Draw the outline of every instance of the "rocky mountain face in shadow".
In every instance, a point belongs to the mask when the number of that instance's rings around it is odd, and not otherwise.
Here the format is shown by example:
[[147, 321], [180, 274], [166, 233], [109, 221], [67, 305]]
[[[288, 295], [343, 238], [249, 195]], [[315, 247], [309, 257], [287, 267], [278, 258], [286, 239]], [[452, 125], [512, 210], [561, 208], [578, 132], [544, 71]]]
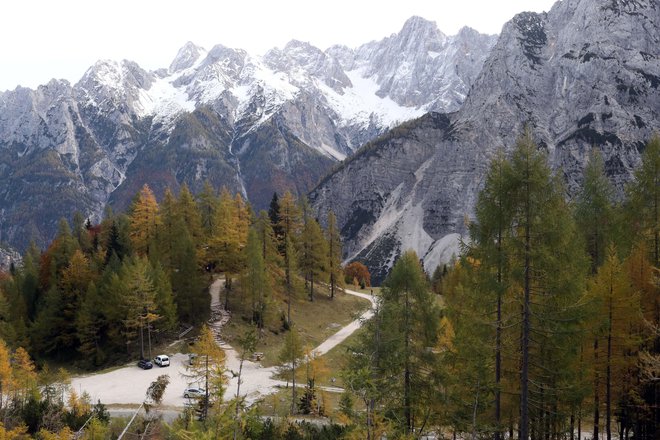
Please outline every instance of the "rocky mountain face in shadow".
[[564, 178], [569, 196], [575, 193], [582, 181], [582, 173], [592, 149], [598, 147], [604, 157], [607, 174], [621, 195], [625, 183], [630, 180], [645, 144], [660, 128], [660, 7], [656, 0], [562, 0], [547, 13], [521, 13], [507, 23], [459, 111], [445, 114], [432, 113], [398, 127], [365, 146], [324, 179], [311, 195], [314, 207], [322, 218], [330, 208], [334, 210], [346, 242], [346, 259], [366, 262], [377, 280], [382, 280], [399, 254], [412, 247], [423, 259], [428, 272], [457, 254], [459, 238], [465, 235], [490, 158], [499, 150], [510, 150], [526, 125], [530, 127], [539, 147], [547, 152], [551, 167]]

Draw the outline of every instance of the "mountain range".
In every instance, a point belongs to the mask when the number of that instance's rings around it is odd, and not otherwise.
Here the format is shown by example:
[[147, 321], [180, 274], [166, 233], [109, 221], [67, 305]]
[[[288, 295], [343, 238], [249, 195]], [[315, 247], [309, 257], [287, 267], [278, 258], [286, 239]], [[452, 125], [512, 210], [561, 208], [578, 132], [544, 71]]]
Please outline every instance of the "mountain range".
[[430, 112], [454, 112], [461, 107], [497, 39], [464, 27], [456, 36], [445, 36], [434, 23], [415, 16], [407, 20], [400, 32], [355, 48], [333, 46], [324, 51], [307, 43], [295, 40], [260, 57], [219, 45], [207, 50], [189, 42], [181, 48], [169, 67], [147, 72], [134, 62], [102, 60], [93, 65], [75, 85], [56, 79], [34, 90], [20, 87], [0, 94], [0, 240], [23, 250], [31, 239], [44, 246], [53, 236], [60, 217], [70, 217], [75, 210], [97, 221], [107, 205], [120, 209], [126, 208], [141, 186], [147, 182], [159, 197], [168, 186], [175, 191], [185, 182], [196, 193], [207, 182], [244, 194], [256, 209], [265, 208], [274, 191], [292, 190], [296, 194], [308, 193], [329, 170], [364, 144], [403, 122]]
[[646, 143], [660, 128], [660, 6], [656, 0], [561, 0], [548, 13], [520, 13], [507, 23], [461, 107], [456, 113], [433, 112], [399, 126], [361, 148], [326, 177], [310, 196], [313, 204], [322, 219], [330, 208], [334, 210], [346, 244], [346, 259], [366, 262], [376, 280], [382, 280], [398, 256], [409, 247], [417, 252], [429, 273], [457, 253], [460, 241], [466, 239], [467, 226], [474, 213], [474, 207], [489, 161], [497, 151], [510, 151], [526, 126], [530, 128], [539, 147], [547, 152], [550, 165], [565, 180], [568, 198], [575, 194], [582, 180], [582, 172], [593, 148], [599, 148], [605, 160], [606, 172], [621, 197], [626, 182], [630, 180]]

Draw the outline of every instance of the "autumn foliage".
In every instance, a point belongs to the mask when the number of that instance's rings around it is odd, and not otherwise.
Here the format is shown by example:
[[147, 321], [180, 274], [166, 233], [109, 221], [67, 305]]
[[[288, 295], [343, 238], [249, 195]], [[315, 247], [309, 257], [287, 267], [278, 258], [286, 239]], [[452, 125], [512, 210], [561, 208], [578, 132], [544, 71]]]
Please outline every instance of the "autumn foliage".
[[354, 280], [357, 280], [358, 283], [362, 288], [371, 286], [370, 273], [365, 265], [357, 261], [355, 261], [347, 265], [344, 270], [346, 284], [353, 284]]

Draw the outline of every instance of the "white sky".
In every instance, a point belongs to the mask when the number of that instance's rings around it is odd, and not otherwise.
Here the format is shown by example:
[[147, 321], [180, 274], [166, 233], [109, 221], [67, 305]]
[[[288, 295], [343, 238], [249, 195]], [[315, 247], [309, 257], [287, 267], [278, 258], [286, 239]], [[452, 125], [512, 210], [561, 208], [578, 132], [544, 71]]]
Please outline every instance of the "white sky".
[[63, 78], [75, 83], [97, 59], [133, 60], [147, 70], [168, 66], [180, 47], [189, 40], [208, 49], [216, 44], [245, 49], [252, 54], [262, 54], [271, 47], [282, 47], [291, 39], [306, 40], [324, 50], [332, 44], [344, 44], [355, 47], [372, 40], [378, 40], [399, 31], [407, 18], [418, 15], [435, 22], [445, 34], [454, 35], [464, 24], [485, 33], [497, 34], [505, 22], [521, 11], [547, 11], [555, 0], [274, 0], [49, 0], [5, 0], [0, 5], [0, 92], [20, 85], [33, 88], [54, 78]]

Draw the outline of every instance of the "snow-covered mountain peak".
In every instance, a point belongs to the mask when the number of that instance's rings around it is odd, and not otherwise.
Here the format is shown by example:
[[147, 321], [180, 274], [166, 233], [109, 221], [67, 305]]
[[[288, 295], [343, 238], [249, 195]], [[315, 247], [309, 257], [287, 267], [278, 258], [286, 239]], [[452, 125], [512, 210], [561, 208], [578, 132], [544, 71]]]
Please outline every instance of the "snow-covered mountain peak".
[[207, 55], [207, 51], [203, 47], [195, 45], [195, 44], [189, 41], [179, 50], [176, 56], [168, 68], [168, 72], [171, 73], [179, 72], [194, 66], [198, 61], [202, 59]]
[[447, 36], [439, 30], [435, 22], [427, 20], [418, 16], [413, 16], [405, 22], [400, 32], [392, 36], [393, 40], [396, 41], [396, 46], [405, 53], [415, 53], [420, 50], [440, 51], [447, 40]]
[[77, 85], [87, 88], [92, 88], [97, 89], [102, 88], [116, 90], [135, 87], [144, 88], [148, 88], [153, 80], [153, 75], [143, 69], [135, 62], [126, 60], [118, 61], [104, 59], [97, 61], [91, 68], [87, 70]]

